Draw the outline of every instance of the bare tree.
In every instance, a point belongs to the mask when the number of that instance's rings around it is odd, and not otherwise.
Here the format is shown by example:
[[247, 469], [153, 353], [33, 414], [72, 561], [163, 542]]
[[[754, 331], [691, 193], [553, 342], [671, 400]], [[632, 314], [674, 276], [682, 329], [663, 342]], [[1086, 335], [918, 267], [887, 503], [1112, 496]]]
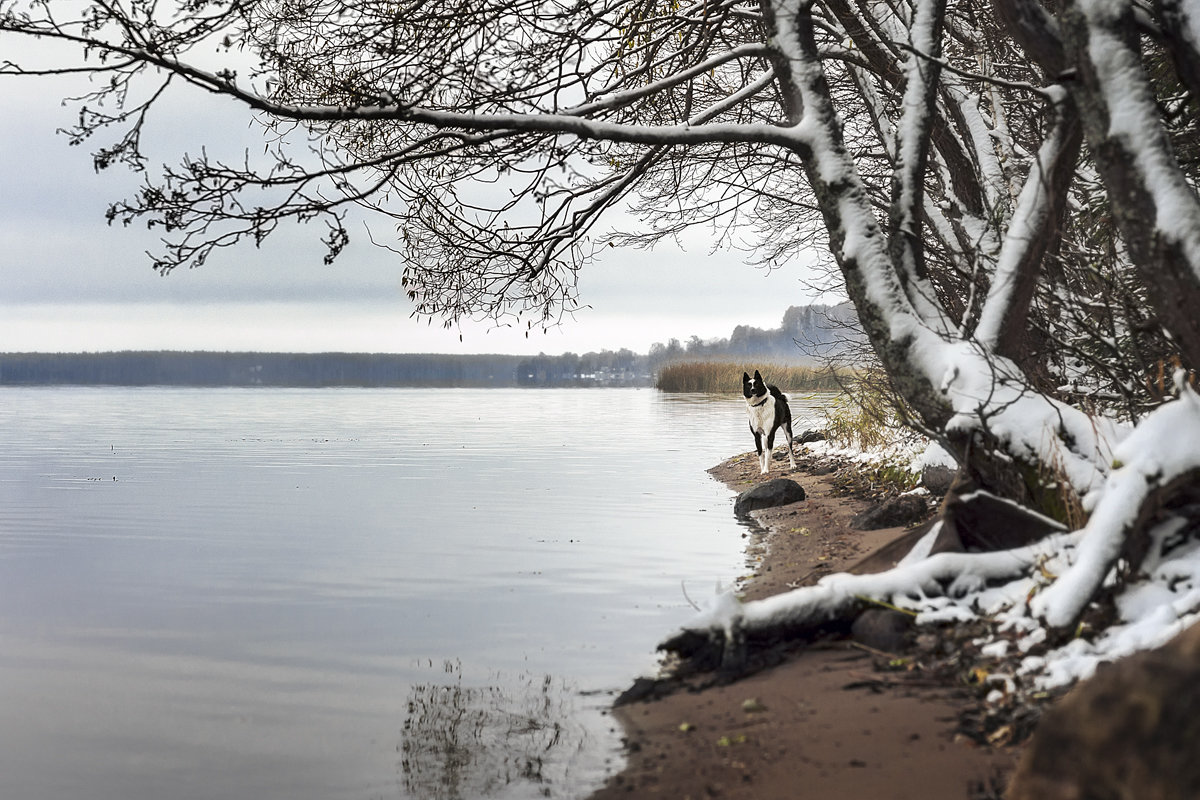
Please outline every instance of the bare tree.
[[[1076, 0], [1052, 8], [1031, 0], [902, 0], [548, 0], [223, 0], [6, 1], [0, 8], [0, 34], [77, 46], [80, 60], [44, 69], [5, 60], [2, 75], [88, 72], [93, 80], [71, 137], [78, 142], [104, 133], [95, 163], [145, 169], [141, 134], [160, 97], [180, 86], [240, 101], [265, 129], [268, 154], [230, 165], [193, 153], [108, 210], [113, 222], [143, 221], [165, 232], [158, 270], [201, 265], [214, 249], [269, 236], [283, 220], [324, 220], [327, 259], [345, 247], [345, 210], [364, 206], [394, 226], [406, 286], [420, 316], [515, 315], [529, 325], [551, 325], [576, 302], [576, 274], [603, 245], [647, 245], [699, 224], [777, 267], [814, 245], [828, 249], [876, 354], [917, 427], [951, 447], [982, 487], [1045, 510], [1053, 472], [1093, 498], [1109, 483], [1118, 426], [1054, 386], [1054, 341], [1088, 329], [1098, 279], [1081, 271], [1083, 194], [1104, 191], [1118, 245], [1102, 265], [1117, 299], [1137, 298], [1126, 313], [1102, 315], [1112, 323], [1162, 326], [1155, 351], [1191, 369], [1200, 359], [1200, 208], [1193, 162], [1179, 157], [1179, 143], [1193, 146], [1200, 25], [1184, 4], [1135, 5], [1131, 0]], [[1129, 501], [1150, 515], [1168, 493], [1194, 488], [1195, 459], [1182, 458]], [[1108, 566], [1151, 517], [1136, 516], [1092, 537]], [[1089, 584], [1046, 612], [1056, 625], [1070, 624], [1104, 577], [1090, 570]], [[642, 226], [612, 235], [600, 223], [630, 207]], [[1112, 355], [1074, 361], [1089, 375], [1104, 374]], [[1155, 95], [1156, 70], [1172, 74], [1173, 97]]]

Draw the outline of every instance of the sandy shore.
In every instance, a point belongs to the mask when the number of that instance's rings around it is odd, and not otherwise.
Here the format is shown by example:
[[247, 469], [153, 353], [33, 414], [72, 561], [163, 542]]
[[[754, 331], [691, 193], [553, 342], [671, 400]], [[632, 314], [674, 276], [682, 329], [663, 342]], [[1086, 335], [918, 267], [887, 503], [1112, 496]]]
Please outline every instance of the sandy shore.
[[[956, 732], [960, 714], [977, 704], [970, 692], [908, 671], [879, 671], [888, 659], [846, 640], [798, 648], [782, 655], [780, 664], [723, 687], [701, 677], [663, 699], [636, 702], [616, 708], [613, 715], [625, 729], [628, 766], [592, 796], [592, 800], [634, 797], [780, 799], [811, 798], [957, 800], [995, 798], [1015, 760], [1013, 752], [981, 746]], [[746, 599], [764, 598], [848, 568], [903, 533], [900, 528], [863, 532], [849, 529], [849, 520], [868, 505], [867, 501], [838, 495], [830, 479], [801, 470], [781, 470], [778, 461], [769, 477], [792, 477], [807, 491], [806, 501], [755, 514], [764, 532], [753, 537], [747, 553], [754, 574], [743, 587]], [[739, 493], [760, 481], [755, 458], [747, 453], [709, 471]]]

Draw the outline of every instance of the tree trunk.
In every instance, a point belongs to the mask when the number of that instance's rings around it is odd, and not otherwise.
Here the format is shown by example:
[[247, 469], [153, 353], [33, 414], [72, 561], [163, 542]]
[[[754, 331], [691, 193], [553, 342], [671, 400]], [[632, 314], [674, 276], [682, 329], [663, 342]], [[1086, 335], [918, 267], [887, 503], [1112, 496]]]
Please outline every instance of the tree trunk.
[[1173, 336], [1188, 368], [1200, 368], [1200, 267], [1200, 201], [1184, 176], [1159, 118], [1155, 97], [1144, 70], [1139, 41], [1140, 30], [1129, 4], [1085, 2], [1068, 5], [1060, 16], [1067, 53], [1077, 72], [1072, 86], [1094, 161], [1107, 187], [1114, 216], [1160, 322]]

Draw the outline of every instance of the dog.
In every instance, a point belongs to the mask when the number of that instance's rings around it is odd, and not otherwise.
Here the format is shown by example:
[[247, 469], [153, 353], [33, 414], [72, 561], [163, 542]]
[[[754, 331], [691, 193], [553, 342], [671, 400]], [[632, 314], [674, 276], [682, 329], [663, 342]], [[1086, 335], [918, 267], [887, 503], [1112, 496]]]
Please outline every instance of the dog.
[[[743, 393], [746, 400], [750, 426], [759, 458], [761, 474], [768, 474], [776, 432], [782, 429], [786, 438], [790, 467], [795, 470], [796, 464], [792, 450], [793, 438], [791, 412], [786, 396], [775, 386], [765, 384], [759, 371], [755, 370], [753, 377], [743, 372]], [[766, 439], [766, 448], [762, 447], [764, 435]]]

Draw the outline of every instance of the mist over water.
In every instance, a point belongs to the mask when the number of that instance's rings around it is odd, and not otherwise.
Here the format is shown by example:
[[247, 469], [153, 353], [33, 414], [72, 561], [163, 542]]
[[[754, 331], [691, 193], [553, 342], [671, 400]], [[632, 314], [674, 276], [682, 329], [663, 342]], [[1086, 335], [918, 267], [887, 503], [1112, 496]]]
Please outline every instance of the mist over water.
[[[731, 516], [731, 494], [703, 470], [751, 446], [740, 397], [663, 394], [647, 390], [355, 390], [39, 388], [0, 391], [0, 776], [0, 798], [66, 798], [452, 798], [580, 797], [618, 765], [617, 736], [602, 711], [635, 676], [654, 669], [654, 645], [692, 613], [680, 588], [702, 598], [743, 571], [742, 531]], [[808, 426], [804, 398], [795, 398], [798, 430]]]

